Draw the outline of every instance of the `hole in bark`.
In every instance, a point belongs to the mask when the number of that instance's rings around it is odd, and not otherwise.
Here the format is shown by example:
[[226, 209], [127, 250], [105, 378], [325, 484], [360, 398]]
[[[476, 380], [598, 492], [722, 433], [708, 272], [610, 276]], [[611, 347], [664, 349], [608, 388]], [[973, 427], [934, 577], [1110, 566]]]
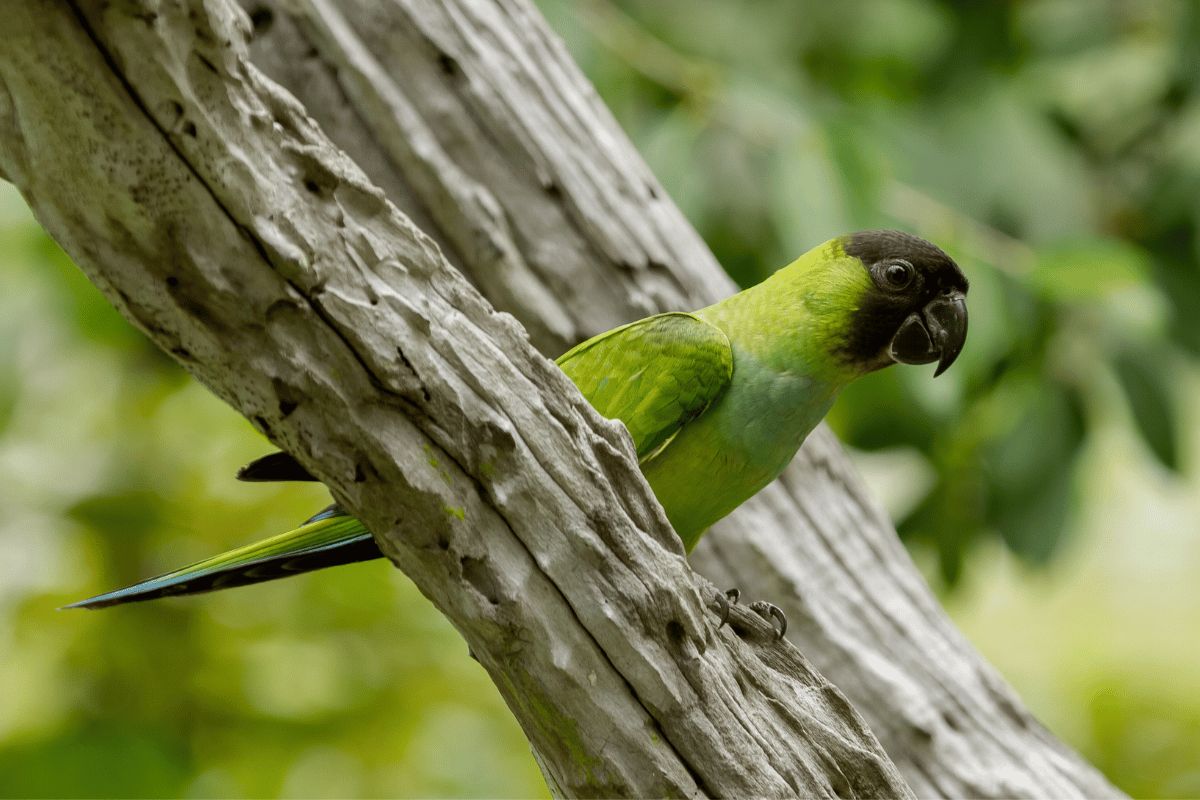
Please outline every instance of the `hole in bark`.
[[445, 74], [452, 77], [456, 77], [460, 72], [459, 67], [455, 59], [447, 53], [441, 53], [438, 58], [438, 62]]
[[962, 732], [963, 729], [956, 715], [948, 711], [943, 711], [942, 714], [943, 721], [953, 730], [957, 732]]
[[493, 605], [499, 605], [496, 588], [482, 560], [464, 556], [460, 560], [463, 577], [482, 595]]
[[355, 471], [354, 480], [355, 483], [361, 483], [365, 481], [365, 472], [361, 463], [357, 463], [355, 467]]
[[270, 436], [271, 428], [265, 419], [261, 416], [255, 416], [251, 420], [259, 430], [265, 435]]
[[265, 33], [272, 27], [274, 20], [274, 13], [272, 9], [264, 6], [258, 6], [250, 11], [250, 18], [256, 35], [260, 35]]
[[448, 550], [450, 545], [449, 540], [444, 536], [439, 536], [437, 542], [439, 548], [444, 551]]
[[282, 415], [286, 417], [294, 411], [298, 404], [294, 402], [286, 400], [281, 400], [279, 404], [279, 408]]
[[168, 276], [166, 280], [167, 285], [172, 288], [179, 286], [179, 280], [174, 276]]
[[316, 195], [321, 195], [321, 188], [315, 181], [311, 180], [306, 180], [304, 184], [306, 189], [310, 192]]
[[171, 354], [182, 360], [192, 360], [191, 352], [181, 347], [171, 348]]
[[197, 134], [197, 129], [194, 123], [188, 122], [183, 127], [184, 134], [188, 136], [195, 138]]
[[562, 196], [562, 191], [560, 186], [555, 182], [550, 182], [545, 188], [548, 195], [552, 198], [556, 200], [560, 199]]

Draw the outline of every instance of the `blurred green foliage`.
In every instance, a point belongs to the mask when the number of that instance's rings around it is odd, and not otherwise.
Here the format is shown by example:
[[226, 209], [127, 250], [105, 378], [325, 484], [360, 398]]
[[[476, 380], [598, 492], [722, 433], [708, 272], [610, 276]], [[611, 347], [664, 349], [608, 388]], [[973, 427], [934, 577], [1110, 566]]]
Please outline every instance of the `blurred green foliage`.
[[[1112, 406], [1166, 475], [1190, 472], [1181, 382], [1200, 354], [1200, 191], [1200, 14], [1188, 0], [1035, 0], [975, 3], [962, 0], [628, 0], [540, 0], [541, 7], [665, 186], [738, 282], [748, 286], [824, 239], [855, 229], [898, 227], [932, 238], [958, 258], [971, 279], [971, 336], [956, 367], [934, 382], [931, 369], [884, 370], [845, 391], [829, 420], [856, 449], [912, 454], [921, 467], [897, 473], [913, 490], [896, 523], [914, 551], [935, 553], [933, 576], [947, 590], [967, 580], [975, 554], [999, 541], [1025, 564], [1053, 567], [1079, 514], [1083, 462]], [[114, 312], [35, 226], [7, 186], [0, 194], [0, 555], [0, 797], [546, 795], [521, 733], [457, 635], [397, 571], [366, 563], [242, 590], [99, 612], [55, 612], [54, 607], [288, 528], [328, 501], [319, 488], [236, 484], [231, 473], [267, 447], [250, 426], [206, 394]], [[1074, 743], [1134, 796], [1200, 795], [1200, 703], [1194, 690], [1116, 675], [1088, 697], [1087, 729]], [[1162, 623], [1181, 637], [1196, 636], [1194, 620]]]
[[902, 537], [936, 548], [943, 585], [957, 585], [967, 553], [981, 538], [996, 535], [1031, 565], [1045, 563], [1057, 552], [1072, 517], [1078, 459], [1095, 427], [1095, 408], [1118, 385], [1134, 428], [1166, 470], [1181, 470], [1175, 371], [1200, 353], [1200, 275], [1196, 263], [1200, 160], [1200, 10], [1183, 0], [1043, 0], [979, 3], [896, 0], [723, 2], [719, 0], [545, 0], [542, 5], [652, 168], [738, 282], [752, 285], [815, 244], [846, 231], [894, 226], [932, 238], [959, 259], [972, 281], [969, 342], [955, 369], [934, 384], [928, 370], [894, 370], [871, 376], [846, 390], [829, 419], [844, 441], [860, 449], [914, 448], [937, 475], [925, 497], [897, 521]]
[[2, 183], [0, 194], [0, 500], [0, 797], [244, 797], [547, 796], [544, 784], [517, 724], [459, 636], [400, 573], [380, 563], [359, 564], [298, 580], [274, 582], [262, 592], [230, 592], [95, 612], [55, 610], [61, 605], [289, 528], [329, 501], [320, 487], [238, 484], [231, 476], [238, 466], [270, 449], [249, 424], [206, 392], [121, 318], [35, 224], [12, 187]]

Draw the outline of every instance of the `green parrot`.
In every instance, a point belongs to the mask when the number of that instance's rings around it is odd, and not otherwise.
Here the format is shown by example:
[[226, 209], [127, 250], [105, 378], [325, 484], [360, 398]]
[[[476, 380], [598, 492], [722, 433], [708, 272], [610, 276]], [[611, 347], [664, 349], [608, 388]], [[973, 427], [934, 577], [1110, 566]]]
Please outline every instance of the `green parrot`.
[[[866, 231], [847, 235], [822, 244], [759, 284], [696, 312], [659, 314], [598, 335], [569, 350], [556, 361], [600, 414], [623, 421], [633, 438], [641, 470], [689, 553], [707, 529], [780, 475], [845, 386], [860, 376], [890, 365], [938, 363], [935, 376], [945, 371], [962, 351], [967, 330], [966, 294], [969, 283], [957, 264], [939, 248], [921, 238], [896, 231]], [[383, 556], [364, 526], [335, 504], [288, 532], [144, 582], [67, 606], [96, 608], [166, 596], [196, 593], [254, 583], [316, 569]], [[241, 469], [239, 479], [252, 481], [315, 480], [291, 455], [277, 451]]]

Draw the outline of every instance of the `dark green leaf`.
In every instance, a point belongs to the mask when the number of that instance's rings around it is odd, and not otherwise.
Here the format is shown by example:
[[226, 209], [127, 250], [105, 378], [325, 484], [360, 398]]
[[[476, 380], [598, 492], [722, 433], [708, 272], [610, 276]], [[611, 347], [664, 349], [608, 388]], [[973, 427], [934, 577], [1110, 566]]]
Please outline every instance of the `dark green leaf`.
[[1011, 433], [991, 443], [984, 459], [992, 481], [992, 497], [989, 520], [1014, 552], [1033, 563], [1045, 563], [1056, 550], [1067, 528], [1075, 463], [1086, 434], [1086, 422], [1080, 400], [1074, 391], [1052, 384], [1035, 398]]
[[1151, 451], [1164, 466], [1174, 471], [1179, 469], [1178, 450], [1179, 428], [1175, 404], [1171, 396], [1169, 363], [1165, 353], [1144, 351], [1136, 353], [1122, 353], [1114, 363], [1115, 372], [1126, 395], [1136, 428]]

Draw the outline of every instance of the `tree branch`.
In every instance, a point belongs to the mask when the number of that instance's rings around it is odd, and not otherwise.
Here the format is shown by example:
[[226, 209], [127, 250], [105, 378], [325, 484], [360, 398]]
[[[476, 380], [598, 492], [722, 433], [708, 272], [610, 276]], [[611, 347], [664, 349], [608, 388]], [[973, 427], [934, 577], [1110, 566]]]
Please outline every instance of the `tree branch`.
[[[300, 98], [334, 140], [405, 210], [425, 218], [444, 251], [496, 304], [518, 316], [542, 351], [555, 355], [567, 344], [653, 312], [696, 308], [728, 296], [733, 286], [669, 199], [553, 35], [524, 0], [366, 3], [282, 3], [244, 0], [260, 27], [251, 49], [256, 63]], [[822, 425], [782, 477], [703, 537], [690, 563], [723, 586], [739, 586], [782, 606], [790, 618], [789, 636], [858, 707], [917, 795], [951, 797], [1099, 797], [1120, 795], [1097, 771], [1049, 734], [949, 621], [830, 432]], [[517, 252], [508, 262], [488, 256], [507, 246], [493, 239], [495, 211], [497, 207]], [[451, 196], [482, 197], [477, 205], [442, 203]], [[523, 296], [537, 297], [534, 311], [521, 308]], [[424, 153], [414, 166], [404, 151]], [[528, 280], [544, 287], [526, 295]], [[562, 343], [558, 330], [575, 332]]]
[[[908, 789], [855, 710], [791, 645], [775, 643], [768, 625], [738, 609], [732, 629], [716, 630], [679, 543], [642, 478], [624, 427], [600, 418], [559, 370], [537, 353], [512, 317], [494, 311], [442, 257], [438, 249], [316, 126], [299, 103], [248, 63], [249, 20], [225, 0], [164, 3], [14, 0], [0, 5], [0, 173], [17, 185], [45, 227], [125, 316], [328, 485], [336, 498], [372, 529], [385, 551], [462, 633], [523, 726], [553, 791], [560, 794], [905, 796]], [[500, 254], [442, 230], [464, 261], [484, 256], [507, 269], [502, 280], [530, 281], [514, 251]], [[635, 216], [601, 231], [649, 248], [657, 230]], [[651, 288], [670, 270], [630, 262], [633, 247], [604, 254], [623, 269], [642, 269]], [[544, 185], [550, 196], [585, 197], [586, 179]], [[578, 172], [603, 190], [592, 197], [599, 209], [614, 192], [605, 174]], [[538, 337], [565, 334], [565, 318], [546, 311]], [[592, 237], [594, 221], [580, 201], [573, 226]], [[499, 206], [491, 230], [502, 242], [506, 231]], [[659, 265], [676, 252], [658, 246]], [[450, 206], [474, 195], [448, 194]], [[445, 209], [429, 216], [454, 220]]]

